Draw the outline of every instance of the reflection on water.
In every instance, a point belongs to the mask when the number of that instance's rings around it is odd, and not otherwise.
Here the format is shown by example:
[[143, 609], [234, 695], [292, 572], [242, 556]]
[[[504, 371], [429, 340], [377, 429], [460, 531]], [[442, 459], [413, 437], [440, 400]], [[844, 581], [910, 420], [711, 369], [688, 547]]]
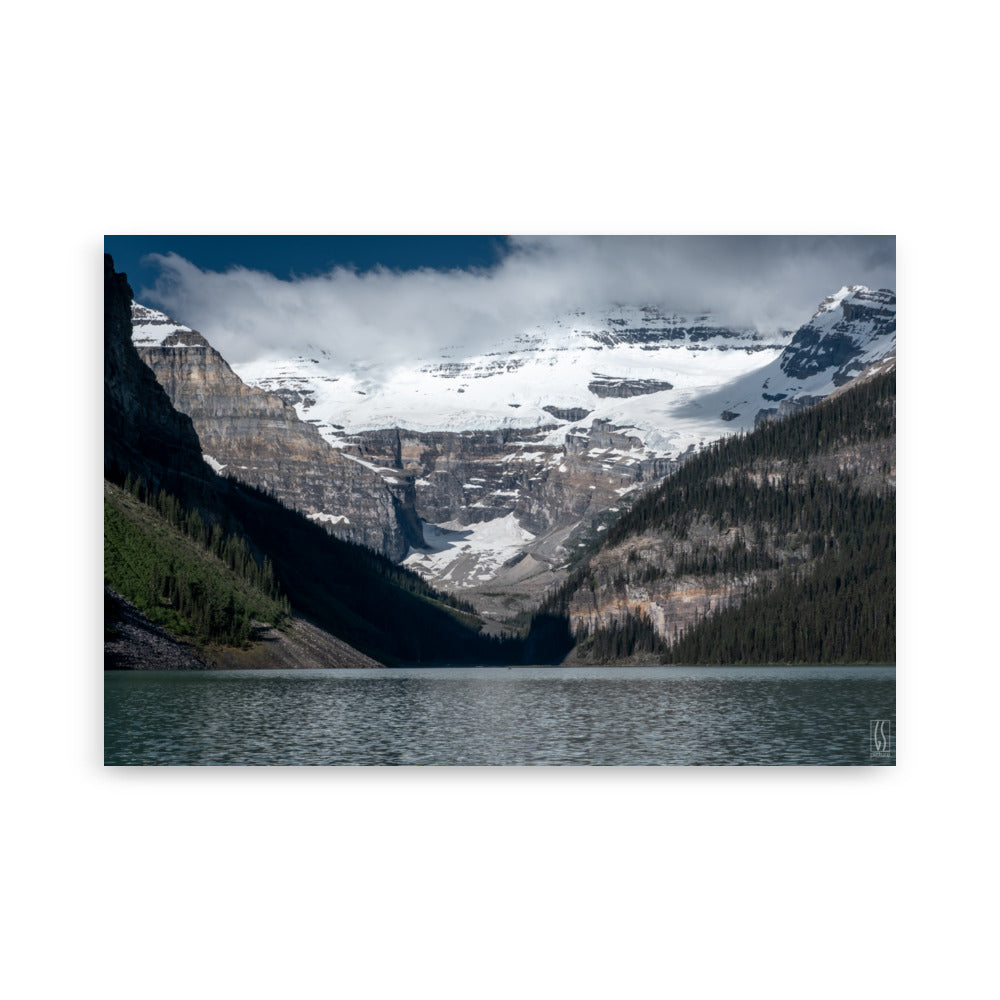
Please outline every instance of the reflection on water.
[[[105, 764], [509, 765], [812, 764], [895, 764], [895, 669], [891, 667], [621, 668], [534, 668], [420, 669], [251, 672], [142, 672], [105, 674]], [[889, 719], [890, 753], [885, 757], [872, 756], [871, 721]]]

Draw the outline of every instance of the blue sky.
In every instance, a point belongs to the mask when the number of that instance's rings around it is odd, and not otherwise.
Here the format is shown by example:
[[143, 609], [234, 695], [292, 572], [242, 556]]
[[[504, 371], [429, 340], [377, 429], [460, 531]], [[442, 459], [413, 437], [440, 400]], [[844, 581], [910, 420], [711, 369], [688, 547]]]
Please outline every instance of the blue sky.
[[104, 250], [114, 258], [116, 270], [126, 273], [135, 290], [154, 284], [160, 268], [142, 261], [149, 254], [176, 254], [204, 270], [223, 272], [235, 266], [267, 272], [285, 280], [328, 272], [336, 267], [346, 267], [363, 272], [379, 266], [394, 270], [487, 268], [495, 265], [508, 249], [508, 238], [500, 236], [285, 236], [105, 235]]

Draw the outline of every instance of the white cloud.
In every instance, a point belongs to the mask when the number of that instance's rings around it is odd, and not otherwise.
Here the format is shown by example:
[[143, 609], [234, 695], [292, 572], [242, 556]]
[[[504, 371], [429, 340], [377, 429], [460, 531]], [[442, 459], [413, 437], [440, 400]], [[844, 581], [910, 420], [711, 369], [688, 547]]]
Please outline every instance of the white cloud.
[[443, 346], [462, 345], [469, 351], [486, 350], [497, 340], [576, 308], [598, 309], [610, 303], [654, 304], [686, 312], [709, 310], [734, 323], [794, 328], [807, 320], [823, 297], [845, 284], [895, 285], [894, 240], [857, 237], [528, 237], [511, 240], [511, 253], [489, 270], [355, 271], [339, 268], [324, 275], [282, 280], [266, 272], [235, 268], [222, 273], [201, 270], [176, 254], [149, 258], [161, 271], [153, 287], [140, 290], [138, 299], [199, 330], [230, 362], [239, 363], [264, 356], [287, 356], [313, 346], [327, 350], [344, 364], [383, 363], [430, 356]]

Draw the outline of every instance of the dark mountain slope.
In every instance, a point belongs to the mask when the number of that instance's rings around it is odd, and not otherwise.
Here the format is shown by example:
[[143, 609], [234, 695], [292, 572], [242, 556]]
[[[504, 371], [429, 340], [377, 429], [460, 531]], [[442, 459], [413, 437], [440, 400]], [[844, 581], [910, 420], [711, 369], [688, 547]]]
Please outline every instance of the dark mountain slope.
[[640, 499], [614, 525], [565, 585], [548, 598], [542, 610], [562, 617], [576, 638], [575, 659], [604, 662], [638, 657], [688, 663], [835, 662], [895, 662], [895, 373], [891, 372], [858, 382], [815, 407], [718, 443], [689, 460], [657, 490]]
[[289, 613], [287, 602], [280, 593], [269, 562], [257, 563], [243, 538], [209, 527], [201, 517], [182, 508], [170, 494], [158, 493], [153, 504], [145, 503], [135, 493], [106, 481], [104, 509], [104, 553], [105, 583], [139, 607], [156, 624], [176, 634], [203, 644], [211, 642], [240, 646], [250, 641], [254, 621], [278, 625]]
[[410, 549], [424, 544], [414, 504], [414, 488], [411, 480], [394, 476], [387, 479], [370, 467], [345, 456], [340, 449], [331, 448], [312, 424], [300, 419], [294, 407], [280, 395], [246, 385], [201, 334], [169, 319], [166, 314], [132, 303], [133, 343], [142, 361], [150, 368], [177, 410], [191, 418], [203, 452], [220, 474], [274, 494], [283, 504], [325, 524], [338, 537], [367, 546], [396, 561], [401, 561]]
[[153, 375], [137, 355], [131, 341], [131, 291], [124, 276], [115, 273], [109, 256], [105, 258], [105, 478], [119, 487], [127, 482], [150, 503], [159, 504], [158, 494], [168, 493], [181, 521], [196, 517], [208, 527], [241, 540], [257, 566], [271, 565], [277, 592], [289, 600], [292, 612], [309, 618], [315, 625], [382, 662], [509, 662], [520, 658], [521, 646], [481, 637], [479, 621], [411, 573], [363, 548], [333, 539], [324, 530], [262, 492], [218, 476], [202, 461], [200, 445], [189, 420], [177, 413]]
[[131, 306], [132, 292], [125, 275], [115, 272], [111, 256], [104, 255], [104, 460], [106, 477], [121, 481], [127, 474], [146, 480], [155, 487], [172, 487], [190, 491], [208, 486], [210, 480], [191, 419], [175, 410], [153, 374], [138, 356], [131, 342]]

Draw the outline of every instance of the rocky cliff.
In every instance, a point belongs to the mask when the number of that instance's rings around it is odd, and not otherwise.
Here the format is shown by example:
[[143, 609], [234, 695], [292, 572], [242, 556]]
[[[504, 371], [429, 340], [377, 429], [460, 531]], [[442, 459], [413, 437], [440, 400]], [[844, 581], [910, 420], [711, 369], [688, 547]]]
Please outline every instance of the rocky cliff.
[[885, 289], [874, 291], [863, 286], [845, 286], [836, 294], [827, 298], [810, 321], [798, 330], [780, 360], [780, 370], [793, 379], [806, 379], [827, 371], [834, 385], [842, 386], [871, 364], [895, 353], [896, 299], [892, 291]]
[[280, 395], [344, 457], [368, 465], [397, 490], [405, 483], [412, 489], [413, 508], [424, 525], [424, 550], [414, 549], [405, 563], [435, 583], [481, 604], [482, 596], [514, 586], [526, 603], [556, 577], [572, 552], [631, 496], [666, 475], [683, 456], [726, 424], [716, 414], [688, 421], [688, 427], [675, 427], [670, 415], [710, 385], [720, 384], [778, 358], [792, 334], [730, 327], [705, 315], [686, 317], [648, 307], [616, 306], [601, 314], [573, 313], [531, 330], [517, 331], [482, 355], [465, 355], [457, 344], [434, 357], [414, 358], [380, 373], [376, 366], [342, 366], [326, 351], [281, 361], [244, 363], [237, 370], [248, 383]]
[[[234, 603], [248, 596], [226, 587], [232, 579], [251, 585], [277, 604], [275, 589], [292, 611], [285, 634], [261, 634], [263, 617], [255, 614], [249, 654], [210, 654], [217, 665], [260, 666], [369, 665], [373, 662], [508, 663], [520, 660], [519, 645], [482, 638], [479, 621], [416, 576], [366, 548], [341, 541], [285, 505], [214, 471], [208, 464], [190, 418], [179, 413], [149, 367], [139, 357], [130, 337], [146, 341], [144, 348], [178, 352], [177, 359], [162, 358], [166, 370], [180, 374], [185, 353], [191, 368], [201, 366], [200, 382], [225, 418], [251, 420], [243, 428], [265, 428], [273, 401], [264, 400], [264, 409], [247, 401], [257, 395], [233, 383], [223, 361], [208, 358], [204, 339], [163, 319], [131, 325], [131, 288], [105, 259], [105, 523], [115, 522], [113, 496], [141, 511], [132, 526], [106, 546], [127, 586], [127, 596], [148, 615], [166, 607], [187, 634], [239, 610]], [[140, 636], [132, 649], [119, 626], [124, 617], [112, 597], [106, 605], [106, 636], [115, 646], [109, 662], [129, 666], [162, 655]], [[372, 472], [354, 458], [342, 460], [346, 469], [357, 465], [366, 476]], [[128, 476], [145, 480], [125, 491]], [[164, 487], [155, 498], [148, 487]], [[291, 436], [287, 447], [299, 447]], [[363, 495], [370, 508], [371, 491]]]
[[892, 290], [847, 285], [825, 299], [808, 322], [798, 329], [777, 357], [717, 388], [710, 388], [670, 414], [677, 426], [704, 424], [707, 415], [719, 422], [708, 429], [707, 441], [723, 434], [750, 430], [771, 418], [782, 417], [813, 404], [853, 381], [860, 373], [894, 362], [896, 347], [896, 298]]
[[623, 503], [664, 477], [677, 463], [651, 455], [637, 438], [605, 421], [595, 420], [572, 425], [562, 420], [561, 443], [552, 443], [555, 423], [532, 430], [497, 429], [461, 432], [422, 432], [398, 429], [367, 431], [345, 437], [344, 446], [359, 458], [413, 485], [416, 509], [424, 524], [424, 550], [411, 552], [404, 564], [444, 588], [459, 592], [488, 618], [501, 621], [515, 611], [527, 611], [553, 583], [562, 578], [566, 562], [579, 545], [621, 509]]
[[150, 369], [141, 362], [131, 342], [132, 326], [130, 311], [132, 292], [125, 275], [115, 272], [112, 257], [104, 255], [104, 474], [123, 478], [126, 474], [141, 476], [154, 485], [162, 485], [166, 479], [207, 480], [212, 476], [201, 459], [201, 448], [190, 418], [176, 411]]
[[270, 489], [292, 506], [411, 567], [442, 588], [460, 592], [483, 611], [497, 593], [523, 607], [564, 576], [566, 563], [637, 497], [710, 442], [810, 405], [855, 377], [866, 365], [895, 353], [895, 299], [892, 293], [850, 285], [829, 297], [799, 332], [726, 326], [707, 315], [684, 317], [650, 307], [617, 307], [589, 316], [580, 312], [511, 336], [488, 353], [471, 356], [452, 346], [433, 358], [396, 359], [383, 372], [377, 365], [343, 366], [327, 351], [280, 361], [258, 361], [237, 366], [244, 385], [200, 336], [149, 310], [135, 309], [135, 343], [182, 407], [194, 417], [206, 455], [216, 469]]
[[331, 447], [312, 425], [300, 419], [294, 408], [278, 395], [245, 384], [200, 333], [175, 322], [163, 314], [133, 302], [131, 321], [133, 344], [176, 408], [189, 416], [199, 438], [203, 458], [218, 472], [270, 492], [286, 505], [323, 524], [339, 536], [365, 545], [397, 561], [422, 542], [414, 510], [413, 483], [384, 477], [369, 466]]

